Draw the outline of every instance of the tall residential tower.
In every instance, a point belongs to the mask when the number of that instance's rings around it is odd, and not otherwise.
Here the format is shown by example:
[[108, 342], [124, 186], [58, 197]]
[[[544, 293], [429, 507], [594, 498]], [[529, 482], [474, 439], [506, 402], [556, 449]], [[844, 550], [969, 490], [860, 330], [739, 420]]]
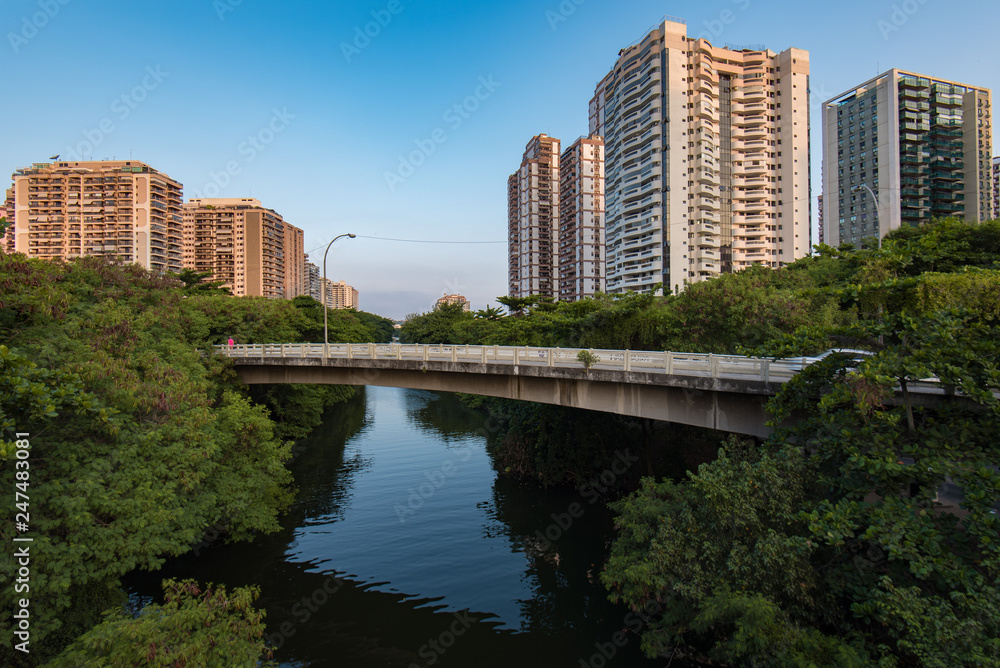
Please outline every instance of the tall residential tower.
[[793, 48], [777, 53], [761, 48], [717, 48], [704, 39], [687, 38], [684, 22], [670, 18], [639, 41], [622, 50], [612, 70], [599, 82], [590, 105], [590, 133], [604, 136], [606, 147], [606, 207], [607, 291], [647, 290], [662, 282], [668, 290], [756, 264], [776, 267], [806, 255], [810, 251], [809, 52]]
[[109, 256], [126, 263], [136, 263], [148, 269], [161, 272], [179, 272], [182, 267], [182, 185], [168, 176], [139, 161], [75, 161], [69, 162], [37, 163], [13, 173], [13, 211], [7, 214], [15, 223], [14, 246], [16, 251], [38, 258], [61, 259], [95, 255]]
[[973, 222], [991, 218], [991, 94], [987, 89], [893, 69], [829, 100], [823, 104], [823, 185], [827, 243], [835, 246], [845, 242], [857, 244], [867, 237], [880, 237], [902, 225], [918, 225], [938, 217], [957, 216]]
[[558, 297], [558, 260], [556, 243], [558, 239], [560, 167], [560, 140], [541, 134], [532, 138], [525, 150], [520, 167], [508, 180], [508, 210], [509, 296], [524, 297], [530, 295], [543, 295], [554, 299]]
[[211, 272], [211, 280], [222, 281], [237, 296], [255, 296], [290, 299], [307, 292], [305, 284], [305, 260], [302, 230], [285, 222], [275, 211], [263, 207], [258, 200], [251, 198], [198, 198], [184, 204], [184, 266], [199, 272]]
[[558, 240], [558, 300], [563, 301], [575, 301], [606, 291], [605, 274], [605, 232], [604, 225], [605, 151], [603, 139], [597, 136], [579, 138], [562, 153], [560, 165]]

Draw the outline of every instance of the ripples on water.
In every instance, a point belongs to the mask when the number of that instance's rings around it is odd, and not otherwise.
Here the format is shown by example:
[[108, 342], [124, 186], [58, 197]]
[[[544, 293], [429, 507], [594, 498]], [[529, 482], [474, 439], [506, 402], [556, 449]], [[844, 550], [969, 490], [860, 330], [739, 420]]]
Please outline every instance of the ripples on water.
[[[283, 521], [284, 531], [248, 544], [212, 547], [199, 556], [175, 560], [161, 573], [134, 581], [135, 595], [156, 593], [160, 577], [188, 577], [235, 586], [260, 584], [268, 629], [282, 665], [381, 666], [644, 666], [663, 665], [641, 659], [636, 635], [607, 662], [590, 659], [624, 627], [626, 609], [610, 605], [597, 579], [611, 535], [610, 516], [601, 504], [590, 505], [572, 490], [549, 491], [496, 476], [486, 452], [482, 416], [465, 408], [454, 396], [411, 390], [371, 387], [349, 404], [335, 408], [311, 437], [292, 466], [300, 492], [293, 510]], [[554, 524], [553, 514], [563, 514], [576, 501], [586, 510], [565, 532]]]

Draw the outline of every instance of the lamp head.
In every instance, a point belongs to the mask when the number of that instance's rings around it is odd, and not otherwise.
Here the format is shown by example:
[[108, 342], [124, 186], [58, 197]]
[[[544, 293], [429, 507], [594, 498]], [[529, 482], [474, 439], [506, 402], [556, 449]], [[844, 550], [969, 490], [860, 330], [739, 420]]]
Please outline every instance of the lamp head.
[[350, 238], [355, 238], [356, 236], [356, 235], [352, 233], [348, 233], [347, 237], [348, 236]]

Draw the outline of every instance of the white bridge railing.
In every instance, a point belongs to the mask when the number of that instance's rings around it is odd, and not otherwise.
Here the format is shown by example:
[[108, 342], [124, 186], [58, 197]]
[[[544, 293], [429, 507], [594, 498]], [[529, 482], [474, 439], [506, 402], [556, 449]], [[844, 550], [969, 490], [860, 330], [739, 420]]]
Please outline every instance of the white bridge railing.
[[[339, 344], [329, 344], [324, 351], [324, 344], [270, 344], [215, 346], [216, 352], [237, 359], [290, 359], [294, 358], [432, 361], [475, 364], [485, 363], [524, 366], [582, 369], [585, 365], [577, 359], [578, 353], [585, 349], [565, 348], [466, 345], [392, 344]], [[648, 372], [685, 376], [753, 380], [784, 383], [814, 360], [806, 357], [777, 360], [729, 355], [672, 352], [586, 349], [597, 358], [589, 368], [597, 370]]]

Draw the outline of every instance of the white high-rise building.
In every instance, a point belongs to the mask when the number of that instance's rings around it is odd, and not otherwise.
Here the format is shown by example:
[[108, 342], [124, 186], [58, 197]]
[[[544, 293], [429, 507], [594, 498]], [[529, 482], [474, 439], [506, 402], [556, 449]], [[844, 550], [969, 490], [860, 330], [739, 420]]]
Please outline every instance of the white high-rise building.
[[809, 53], [792, 47], [778, 54], [762, 48], [720, 48], [703, 39], [688, 38], [683, 21], [668, 19], [638, 42], [623, 49], [611, 71], [599, 82], [590, 105], [590, 132], [605, 139], [607, 292], [645, 291], [660, 283], [670, 290], [756, 264], [777, 267], [806, 255], [810, 249], [809, 82]]

